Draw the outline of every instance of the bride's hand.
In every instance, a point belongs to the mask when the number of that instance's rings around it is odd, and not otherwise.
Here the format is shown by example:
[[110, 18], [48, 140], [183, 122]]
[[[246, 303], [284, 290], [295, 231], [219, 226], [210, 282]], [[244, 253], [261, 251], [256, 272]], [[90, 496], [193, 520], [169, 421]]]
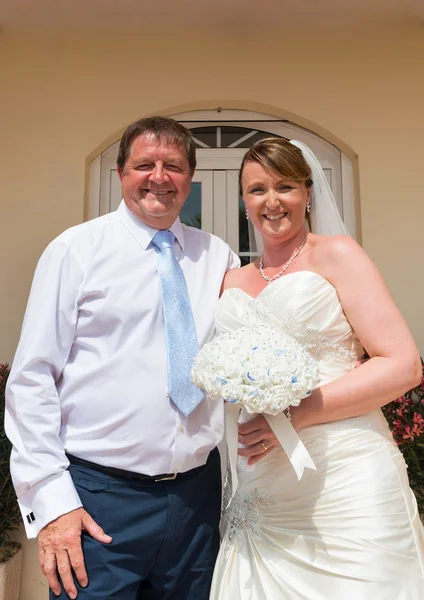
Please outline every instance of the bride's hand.
[[267, 421], [261, 414], [249, 421], [239, 425], [239, 432], [238, 439], [239, 443], [247, 447], [238, 449], [238, 454], [249, 458], [248, 464], [253, 465], [265, 457], [276, 448], [281, 446]]

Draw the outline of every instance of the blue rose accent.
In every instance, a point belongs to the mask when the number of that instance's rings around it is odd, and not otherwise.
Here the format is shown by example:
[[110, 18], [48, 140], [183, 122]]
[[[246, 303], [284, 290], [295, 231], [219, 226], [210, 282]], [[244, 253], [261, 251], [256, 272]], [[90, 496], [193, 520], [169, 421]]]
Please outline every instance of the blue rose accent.
[[265, 396], [264, 395], [264, 391], [258, 388], [257, 388], [252, 391], [248, 393], [248, 397], [251, 398], [256, 396], [261, 397]]

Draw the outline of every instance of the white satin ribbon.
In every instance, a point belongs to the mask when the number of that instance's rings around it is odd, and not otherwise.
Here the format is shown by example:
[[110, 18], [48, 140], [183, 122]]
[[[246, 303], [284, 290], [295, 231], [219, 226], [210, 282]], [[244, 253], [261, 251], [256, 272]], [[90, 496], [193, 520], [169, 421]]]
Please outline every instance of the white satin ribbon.
[[316, 471], [316, 467], [308, 451], [301, 440], [298, 434], [284, 413], [280, 413], [274, 416], [264, 414], [264, 416], [287, 455], [296, 473], [298, 480], [302, 478], [305, 468], [309, 468]]
[[231, 478], [231, 501], [236, 491], [238, 486], [237, 462], [239, 445], [238, 442], [238, 424], [241, 408], [240, 404], [225, 403], [225, 423], [229, 465]]
[[[311, 457], [296, 431], [284, 413], [280, 413], [274, 416], [263, 414], [290, 461], [296, 473], [298, 480], [302, 478], [305, 468], [309, 468], [316, 471], [316, 467]], [[233, 498], [238, 486], [237, 463], [239, 443], [238, 442], [238, 423], [241, 408], [239, 404], [232, 404], [228, 403], [225, 410], [226, 416], [226, 433], [228, 453], [228, 458], [232, 484], [231, 499]]]

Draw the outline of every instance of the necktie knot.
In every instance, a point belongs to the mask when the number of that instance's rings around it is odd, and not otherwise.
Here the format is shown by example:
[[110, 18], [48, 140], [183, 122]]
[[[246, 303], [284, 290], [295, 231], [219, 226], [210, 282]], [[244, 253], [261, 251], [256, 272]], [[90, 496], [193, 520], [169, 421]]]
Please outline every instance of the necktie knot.
[[171, 231], [167, 230], [159, 230], [155, 235], [152, 240], [152, 244], [153, 244], [161, 251], [167, 248], [172, 248], [175, 237]]

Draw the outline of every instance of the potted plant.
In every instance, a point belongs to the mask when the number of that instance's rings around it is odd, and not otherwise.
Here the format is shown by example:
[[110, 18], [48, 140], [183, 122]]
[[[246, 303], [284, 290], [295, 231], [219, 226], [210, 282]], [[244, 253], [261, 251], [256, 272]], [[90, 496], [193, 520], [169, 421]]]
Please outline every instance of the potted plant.
[[10, 369], [8, 365], [0, 363], [0, 600], [18, 600], [19, 594], [22, 558], [21, 545], [13, 539], [13, 532], [19, 528], [21, 523], [21, 516], [11, 478], [9, 464], [11, 445], [4, 431], [5, 401], [5, 388]]
[[408, 466], [408, 475], [411, 487], [415, 494], [420, 515], [424, 520], [424, 364], [422, 360], [423, 376], [420, 384], [396, 400], [383, 407], [383, 412], [392, 431], [393, 436], [401, 451]]

